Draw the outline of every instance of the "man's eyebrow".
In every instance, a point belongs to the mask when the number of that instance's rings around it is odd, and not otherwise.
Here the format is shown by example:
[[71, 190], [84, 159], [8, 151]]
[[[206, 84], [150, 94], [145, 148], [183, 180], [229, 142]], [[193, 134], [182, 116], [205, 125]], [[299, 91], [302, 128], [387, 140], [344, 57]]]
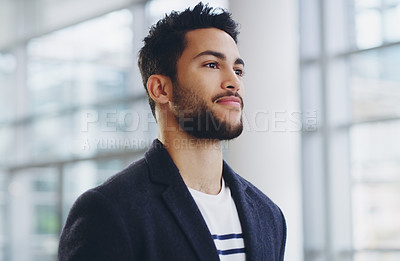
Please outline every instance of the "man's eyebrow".
[[[210, 50], [206, 50], [196, 55], [193, 59], [195, 59], [202, 56], [209, 55], [214, 56], [224, 61], [226, 60], [226, 58], [225, 54], [215, 51]], [[244, 63], [243, 59], [239, 58], [237, 58], [235, 62], [235, 64], [240, 64], [244, 66]]]
[[244, 66], [245, 64], [243, 59], [239, 58], [237, 58], [235, 62], [235, 64], [240, 64]]

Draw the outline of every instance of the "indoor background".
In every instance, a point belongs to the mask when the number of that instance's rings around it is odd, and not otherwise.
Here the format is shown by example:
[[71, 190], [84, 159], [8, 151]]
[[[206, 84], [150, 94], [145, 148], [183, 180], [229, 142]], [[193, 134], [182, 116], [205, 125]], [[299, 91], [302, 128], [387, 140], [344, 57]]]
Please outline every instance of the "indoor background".
[[[255, 184], [282, 208], [287, 220], [288, 234], [286, 261], [400, 261], [400, 0], [208, 0], [211, 5], [229, 9], [240, 24], [239, 49], [246, 63], [244, 133], [238, 139], [224, 144], [225, 159], [237, 172]], [[195, 5], [198, 1], [170, 0], [0, 0], [0, 261], [55, 261], [59, 235], [71, 205], [82, 192], [97, 185], [141, 156], [157, 134], [157, 127], [149, 109], [136, 63], [137, 53], [150, 26], [167, 12]]]

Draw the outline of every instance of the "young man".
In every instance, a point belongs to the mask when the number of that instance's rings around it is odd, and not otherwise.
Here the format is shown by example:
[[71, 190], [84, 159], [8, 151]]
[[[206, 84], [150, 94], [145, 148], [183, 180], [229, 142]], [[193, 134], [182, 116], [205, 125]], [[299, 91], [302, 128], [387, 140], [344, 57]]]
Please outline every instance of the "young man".
[[151, 108], [159, 127], [158, 137], [142, 159], [134, 163], [102, 185], [83, 194], [76, 202], [71, 210], [60, 240], [59, 260], [169, 260], [177, 261], [205, 260], [263, 260], [274, 261], [283, 260], [286, 235], [285, 220], [279, 208], [264, 194], [233, 171], [222, 159], [221, 141], [235, 138], [242, 132], [243, 88], [242, 80], [244, 63], [237, 49], [237, 25], [226, 11], [213, 9], [200, 3], [193, 10], [188, 9], [180, 13], [173, 12], [153, 26], [144, 41], [145, 45], [140, 51], [139, 64]]

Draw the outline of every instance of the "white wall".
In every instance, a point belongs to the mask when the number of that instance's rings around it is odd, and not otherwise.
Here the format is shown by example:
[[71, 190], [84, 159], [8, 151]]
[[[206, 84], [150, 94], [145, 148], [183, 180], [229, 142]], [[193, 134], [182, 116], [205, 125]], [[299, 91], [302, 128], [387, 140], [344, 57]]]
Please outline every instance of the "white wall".
[[240, 0], [230, 0], [230, 10], [233, 14], [235, 20], [241, 24], [241, 33], [239, 37], [239, 50], [246, 63], [245, 70], [245, 131], [242, 136], [234, 141], [230, 142], [227, 157], [228, 162], [236, 171], [249, 180], [264, 192], [281, 207], [287, 219], [288, 233], [286, 256], [285, 261], [301, 261], [303, 257], [302, 234], [300, 144], [300, 123], [294, 116], [293, 112], [299, 112], [298, 67], [298, 61], [297, 0], [254, 0], [245, 2]]

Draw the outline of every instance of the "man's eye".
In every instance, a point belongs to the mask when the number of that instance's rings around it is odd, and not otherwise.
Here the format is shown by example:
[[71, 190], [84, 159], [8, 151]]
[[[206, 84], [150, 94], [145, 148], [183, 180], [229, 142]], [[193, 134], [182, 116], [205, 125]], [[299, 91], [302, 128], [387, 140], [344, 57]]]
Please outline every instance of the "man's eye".
[[238, 76], [243, 76], [243, 70], [239, 69], [236, 69], [235, 72]]
[[205, 65], [206, 67], [214, 69], [217, 69], [218, 66], [217, 63], [209, 63]]

